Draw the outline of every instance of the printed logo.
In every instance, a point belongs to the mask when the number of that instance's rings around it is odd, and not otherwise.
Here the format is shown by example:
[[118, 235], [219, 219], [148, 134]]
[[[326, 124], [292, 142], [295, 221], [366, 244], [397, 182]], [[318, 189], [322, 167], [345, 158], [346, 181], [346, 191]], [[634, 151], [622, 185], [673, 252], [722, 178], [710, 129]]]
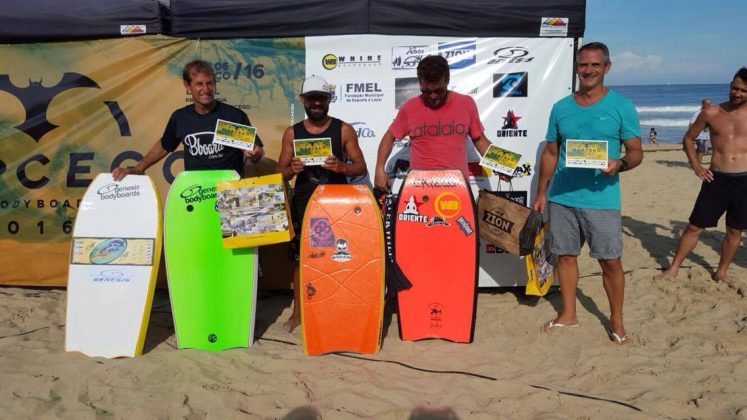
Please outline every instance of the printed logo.
[[333, 247], [335, 242], [334, 233], [329, 223], [328, 218], [324, 217], [311, 217], [309, 229], [310, 243], [310, 247], [315, 248], [322, 248]]
[[131, 281], [131, 278], [126, 274], [119, 271], [113, 270], [104, 270], [94, 275], [92, 281], [96, 283], [127, 283]]
[[523, 165], [519, 166], [514, 170], [513, 177], [519, 178], [529, 176], [533, 175], [532, 174], [532, 168], [530, 163], [526, 161]]
[[215, 343], [217, 340], [218, 339], [216, 334], [209, 334], [207, 338], [210, 343]]
[[428, 221], [428, 217], [419, 213], [417, 204], [416, 204], [414, 196], [410, 196], [403, 212], [398, 214], [398, 221], [405, 221], [410, 222], [427, 223]]
[[527, 137], [528, 130], [524, 129], [519, 129], [518, 122], [522, 117], [516, 115], [513, 110], [509, 109], [505, 117], [502, 117], [503, 123], [501, 129], [497, 130], [497, 137]]
[[412, 69], [416, 68], [421, 59], [426, 55], [429, 47], [425, 46], [397, 46], [392, 48], [392, 69], [398, 70], [401, 69]]
[[493, 75], [493, 98], [506, 97], [528, 97], [528, 73], [524, 72], [518, 72], [516, 73], [501, 73]]
[[[12, 83], [8, 74], [0, 74], [0, 91], [4, 91], [16, 97], [21, 103], [25, 111], [25, 119], [21, 124], [14, 127], [28, 135], [38, 143], [44, 135], [58, 126], [49, 122], [47, 118], [47, 111], [51, 101], [60, 94], [74, 88], [101, 88], [95, 81], [84, 75], [72, 72], [65, 72], [58, 84], [48, 87], [44, 86], [41, 78], [37, 83], [29, 78], [29, 85], [25, 87], [18, 87]], [[117, 111], [122, 114], [118, 104], [114, 102]], [[129, 135], [129, 126], [126, 134]]]
[[448, 60], [450, 69], [460, 69], [468, 67], [476, 63], [476, 41], [473, 40], [469, 41], [458, 41], [439, 43], [438, 47], [439, 54]]
[[430, 328], [438, 329], [442, 328], [443, 308], [440, 303], [431, 303], [427, 308], [430, 321]]
[[221, 144], [213, 142], [214, 132], [200, 132], [198, 133], [193, 133], [186, 135], [184, 139], [185, 151], [189, 152], [191, 156], [209, 156], [213, 158], [222, 156], [222, 152], [225, 146]]
[[217, 193], [216, 194], [217, 188], [214, 186], [210, 187], [206, 187], [199, 185], [194, 185], [187, 188], [180, 193], [180, 197], [182, 197], [185, 201], [185, 203], [198, 203], [207, 200], [216, 199]]
[[330, 100], [331, 103], [337, 102], [338, 98], [337, 92], [337, 88], [336, 84], [328, 83], [328, 87], [331, 95]]
[[461, 203], [459, 198], [454, 192], [442, 192], [436, 197], [434, 205], [436, 213], [444, 219], [448, 219], [453, 218], [459, 215], [461, 210]]
[[323, 56], [322, 61], [322, 66], [327, 70], [333, 70], [338, 67], [358, 67], [381, 66], [381, 54], [348, 55], [337, 55], [329, 53]]
[[474, 231], [471, 225], [467, 219], [463, 216], [460, 216], [456, 221], [461, 230], [465, 233], [466, 236], [470, 236], [473, 232]]
[[376, 135], [373, 129], [369, 128], [365, 122], [352, 122], [351, 124], [355, 131], [359, 140], [364, 139], [376, 139]]
[[121, 256], [127, 248], [127, 240], [120, 238], [110, 238], [112, 239], [107, 239], [96, 245], [91, 251], [89, 255], [91, 263], [99, 265], [104, 264], [109, 264]]
[[483, 214], [482, 220], [488, 224], [493, 226], [507, 233], [511, 233], [515, 224], [508, 220], [503, 217], [505, 215], [501, 212], [493, 212], [485, 210]]
[[344, 103], [379, 103], [383, 102], [384, 93], [378, 82], [351, 82], [342, 84], [339, 88], [341, 89], [340, 101]]
[[485, 252], [488, 254], [500, 254], [507, 253], [507, 251], [503, 250], [503, 249], [492, 244], [486, 244], [485, 248]]
[[349, 251], [348, 247], [348, 243], [346, 239], [341, 238], [336, 240], [335, 247], [335, 251], [331, 257], [332, 260], [339, 262], [345, 262], [351, 260], [352, 256]]
[[313, 259], [324, 257], [326, 254], [327, 253], [323, 250], [319, 252], [313, 252], [308, 255], [308, 258]]
[[97, 190], [100, 200], [114, 200], [140, 196], [140, 185], [121, 186], [116, 183], [112, 183], [104, 186]]
[[561, 37], [567, 37], [568, 33], [569, 18], [549, 17], [542, 17], [541, 20], [540, 33], [539, 35], [543, 37], [547, 36], [548, 37], [556, 36]]
[[436, 214], [426, 226], [428, 227], [437, 226], [442, 226], [447, 227], [451, 225], [442, 217], [437, 215]]
[[306, 287], [306, 294], [307, 300], [309, 300], [316, 294], [316, 290], [311, 283], [308, 283]]
[[453, 187], [461, 185], [464, 185], [464, 180], [456, 176], [446, 175], [448, 176], [443, 176], [423, 178], [413, 178], [408, 181], [410, 186], [417, 187]]
[[532, 61], [535, 57], [531, 56], [527, 48], [519, 46], [512, 47], [505, 47], [497, 49], [493, 52], [493, 58], [488, 61], [488, 64], [502, 64], [527, 63]]
[[144, 34], [147, 32], [146, 25], [120, 25], [120, 35], [133, 35]]
[[463, 135], [466, 136], [469, 131], [467, 124], [457, 123], [453, 120], [449, 122], [442, 122], [439, 116], [437, 124], [430, 124], [424, 123], [420, 126], [413, 127], [410, 132], [410, 138], [414, 138], [426, 136], [435, 136]]

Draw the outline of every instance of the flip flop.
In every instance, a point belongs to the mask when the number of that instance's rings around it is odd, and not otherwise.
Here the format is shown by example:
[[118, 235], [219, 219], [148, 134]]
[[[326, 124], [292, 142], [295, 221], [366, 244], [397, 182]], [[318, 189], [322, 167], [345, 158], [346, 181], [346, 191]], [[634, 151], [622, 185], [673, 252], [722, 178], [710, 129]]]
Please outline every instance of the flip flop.
[[572, 324], [568, 324], [556, 323], [555, 320], [550, 320], [550, 321], [542, 325], [542, 332], [546, 332], [549, 333], [552, 329], [557, 328], [561, 328], [566, 327], [573, 328], [578, 327], [578, 323]]
[[607, 332], [610, 339], [611, 340], [615, 342], [616, 344], [621, 345], [625, 344], [627, 342], [632, 340], [630, 336], [626, 334], [622, 336], [620, 336], [616, 333], [610, 329], [608, 329]]

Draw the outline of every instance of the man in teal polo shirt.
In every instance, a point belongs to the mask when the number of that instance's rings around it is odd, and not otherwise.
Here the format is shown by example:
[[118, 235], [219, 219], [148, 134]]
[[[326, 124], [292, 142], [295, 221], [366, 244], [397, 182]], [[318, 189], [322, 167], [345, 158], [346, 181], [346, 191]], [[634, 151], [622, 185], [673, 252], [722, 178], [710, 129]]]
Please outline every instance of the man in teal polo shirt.
[[[558, 255], [557, 270], [560, 284], [563, 306], [557, 317], [543, 325], [543, 331], [548, 332], [556, 328], [577, 326], [576, 293], [579, 274], [577, 258], [584, 242], [588, 242], [591, 256], [597, 259], [602, 269], [604, 287], [608, 297], [611, 312], [608, 330], [610, 339], [621, 345], [629, 341], [623, 322], [624, 276], [621, 260], [622, 248], [621, 213], [619, 173], [636, 167], [643, 159], [638, 116], [632, 102], [604, 86], [604, 76], [609, 72], [611, 65], [608, 48], [603, 43], [593, 42], [580, 47], [576, 59], [576, 71], [579, 81], [579, 90], [554, 104], [550, 116], [545, 146], [540, 159], [538, 188], [532, 208], [541, 212], [549, 210], [552, 239], [551, 252]], [[566, 144], [568, 139], [579, 140], [607, 140], [608, 160], [606, 169], [566, 167]], [[621, 143], [625, 148], [625, 157], [620, 157]]]

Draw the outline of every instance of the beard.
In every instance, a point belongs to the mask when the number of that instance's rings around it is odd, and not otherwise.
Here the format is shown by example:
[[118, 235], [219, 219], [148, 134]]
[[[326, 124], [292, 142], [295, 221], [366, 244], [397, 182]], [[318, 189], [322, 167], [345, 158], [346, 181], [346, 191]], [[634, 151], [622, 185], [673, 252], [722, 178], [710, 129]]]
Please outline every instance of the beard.
[[311, 121], [318, 122], [323, 121], [327, 117], [328, 111], [328, 107], [313, 108], [310, 106], [305, 106], [306, 115]]

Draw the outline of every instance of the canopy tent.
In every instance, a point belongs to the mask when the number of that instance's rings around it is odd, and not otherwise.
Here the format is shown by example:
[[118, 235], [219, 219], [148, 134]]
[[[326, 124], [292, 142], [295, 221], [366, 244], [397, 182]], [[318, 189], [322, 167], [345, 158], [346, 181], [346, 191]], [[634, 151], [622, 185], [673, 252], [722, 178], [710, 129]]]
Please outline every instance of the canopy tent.
[[271, 2], [262, 0], [136, 0], [5, 0], [0, 18], [0, 43], [17, 43], [107, 38], [144, 33], [151, 34], [159, 33], [188, 38], [248, 38], [309, 36], [355, 34], [509, 37], [539, 37], [541, 21], [550, 18], [565, 18], [568, 24], [567, 38], [582, 38], [585, 26], [585, 0], [526, 0], [520, 3], [504, 0], [469, 0], [458, 2], [450, 0], [276, 0]]
[[86, 39], [109, 38], [130, 35], [163, 33], [163, 15], [160, 4], [155, 0], [4, 0], [0, 17], [0, 43], [23, 43], [53, 41], [68, 41]]

